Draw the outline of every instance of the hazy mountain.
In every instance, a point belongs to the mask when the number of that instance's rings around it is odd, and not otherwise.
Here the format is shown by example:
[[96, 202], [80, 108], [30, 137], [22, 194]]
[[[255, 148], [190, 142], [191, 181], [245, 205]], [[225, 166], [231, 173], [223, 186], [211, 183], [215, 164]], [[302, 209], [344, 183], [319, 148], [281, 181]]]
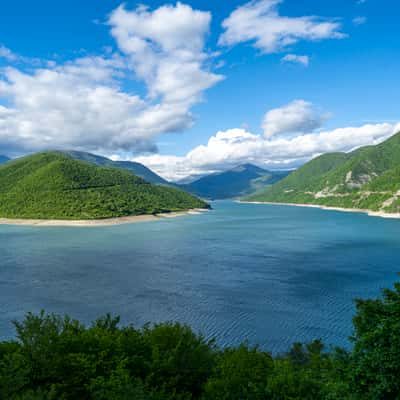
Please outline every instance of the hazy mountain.
[[90, 162], [97, 165], [104, 166], [119, 167], [127, 170], [151, 183], [162, 184], [167, 185], [170, 183], [158, 175], [142, 164], [136, 162], [124, 161], [113, 161], [105, 157], [85, 152], [75, 151], [65, 151], [61, 152], [68, 155], [75, 159]]
[[207, 207], [206, 203], [183, 191], [170, 187], [152, 184], [133, 174], [120, 168], [103, 167], [90, 163], [74, 159], [67, 155], [59, 152], [44, 152], [21, 158], [7, 163], [0, 168], [0, 217], [19, 218], [68, 219], [93, 219], [157, 213]]
[[379, 145], [364, 147], [350, 153], [336, 153], [323, 155], [311, 161], [281, 181], [250, 198], [251, 200], [290, 203], [303, 203], [391, 212], [400, 212], [400, 132]]
[[2, 164], [10, 160], [8, 157], [1, 155], [0, 156], [0, 164]]
[[251, 164], [244, 164], [223, 172], [210, 175], [201, 178], [189, 184], [181, 186], [188, 191], [204, 198], [215, 199], [221, 199], [236, 198], [250, 194], [255, 192], [261, 188], [276, 182], [288, 175], [289, 171], [268, 171]]

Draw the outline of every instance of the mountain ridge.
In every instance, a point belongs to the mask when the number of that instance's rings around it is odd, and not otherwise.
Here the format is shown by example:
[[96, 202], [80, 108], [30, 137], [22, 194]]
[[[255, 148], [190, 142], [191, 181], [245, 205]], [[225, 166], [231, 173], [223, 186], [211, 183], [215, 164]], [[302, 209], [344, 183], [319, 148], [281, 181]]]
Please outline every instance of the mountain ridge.
[[170, 182], [169, 182], [157, 174], [149, 168], [140, 163], [131, 161], [114, 161], [108, 158], [102, 156], [87, 152], [72, 150], [68, 150], [64, 151], [59, 151], [77, 160], [86, 161], [101, 166], [105, 166], [121, 168], [125, 169], [151, 183], [167, 185], [170, 185]]
[[251, 201], [261, 201], [283, 203], [306, 204], [367, 210], [391, 213], [400, 213], [400, 132], [377, 145], [363, 147], [349, 153], [328, 153], [313, 159], [281, 181], [259, 193], [245, 199]]
[[236, 198], [253, 193], [268, 184], [272, 184], [289, 174], [289, 171], [269, 171], [259, 167], [250, 163], [245, 163], [224, 171], [213, 174], [207, 175], [181, 187], [190, 192], [204, 198], [211, 199], [223, 199]]
[[0, 164], [3, 164], [10, 160], [10, 158], [6, 157], [8, 156], [0, 155]]

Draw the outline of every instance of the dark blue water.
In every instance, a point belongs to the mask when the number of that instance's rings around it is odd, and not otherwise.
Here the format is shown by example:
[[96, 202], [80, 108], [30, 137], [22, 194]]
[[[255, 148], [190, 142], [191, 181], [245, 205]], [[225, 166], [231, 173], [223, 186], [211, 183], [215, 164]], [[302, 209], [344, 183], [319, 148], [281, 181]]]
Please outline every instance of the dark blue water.
[[229, 202], [215, 202], [213, 212], [153, 222], [98, 228], [45, 228], [0, 226], [0, 338], [10, 338], [15, 334], [10, 320], [23, 318], [25, 312], [44, 310], [67, 314], [87, 322], [107, 312], [121, 315], [123, 322], [140, 326], [146, 322], [177, 320], [187, 323], [208, 337], [215, 337], [220, 345], [234, 345], [246, 340], [276, 352], [286, 351], [292, 342], [323, 338], [328, 344], [345, 345], [352, 329], [351, 320], [354, 311], [353, 298], [378, 296], [381, 288], [392, 286], [400, 269], [400, 220], [389, 220], [369, 217], [365, 215], [296, 207], [241, 204]]

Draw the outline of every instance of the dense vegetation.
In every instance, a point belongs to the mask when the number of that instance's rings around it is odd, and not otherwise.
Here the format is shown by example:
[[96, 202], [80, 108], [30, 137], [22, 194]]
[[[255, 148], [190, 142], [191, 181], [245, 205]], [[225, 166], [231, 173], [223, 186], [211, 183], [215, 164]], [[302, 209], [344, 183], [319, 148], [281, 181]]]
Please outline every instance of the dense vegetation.
[[249, 200], [256, 201], [264, 201], [288, 203], [305, 203], [350, 208], [354, 208], [390, 212], [400, 212], [400, 132], [379, 145], [361, 148], [348, 154], [338, 153], [322, 155], [306, 164], [278, 183], [250, 197]]
[[75, 151], [64, 151], [63, 154], [67, 155], [77, 160], [86, 161], [92, 163], [96, 165], [103, 166], [116, 167], [125, 169], [131, 172], [137, 176], [142, 178], [148, 182], [151, 183], [167, 185], [170, 183], [158, 175], [142, 164], [136, 162], [126, 161], [113, 161], [108, 158], [85, 152]]
[[328, 349], [318, 340], [306, 345], [295, 343], [287, 354], [274, 357], [268, 352], [244, 344], [236, 348], [221, 349], [212, 341], [206, 340], [186, 326], [169, 323], [135, 329], [131, 326], [119, 327], [119, 319], [107, 315], [87, 327], [77, 321], [43, 313], [38, 315], [28, 314], [22, 323], [15, 322], [17, 341], [0, 342], [0, 398], [10, 400], [133, 400], [187, 400], [191, 399], [214, 400], [335, 400], [394, 400], [400, 398], [400, 284], [396, 284], [394, 290], [385, 290], [382, 299], [356, 301], [357, 312], [353, 320], [354, 330], [352, 350]]
[[12, 161], [0, 166], [0, 217], [15, 218], [72, 219], [91, 219], [146, 214], [175, 211], [207, 207], [206, 203], [185, 192], [169, 187], [154, 185], [149, 183], [127, 171], [118, 168], [106, 167], [101, 167], [85, 162], [75, 160], [58, 152], [46, 152]]
[[288, 171], [268, 171], [251, 164], [244, 164], [223, 172], [210, 175], [201, 178], [189, 184], [182, 186], [185, 190], [207, 199], [230, 199], [248, 195], [257, 191], [282, 179], [288, 175]]

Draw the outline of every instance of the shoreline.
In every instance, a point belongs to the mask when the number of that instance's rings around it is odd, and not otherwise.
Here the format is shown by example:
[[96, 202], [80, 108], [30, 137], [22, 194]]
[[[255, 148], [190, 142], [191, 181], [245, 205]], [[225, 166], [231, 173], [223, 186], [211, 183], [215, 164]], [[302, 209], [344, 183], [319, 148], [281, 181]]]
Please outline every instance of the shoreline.
[[49, 219], [29, 219], [7, 218], [0, 218], [0, 225], [32, 226], [47, 227], [99, 227], [119, 225], [142, 222], [159, 221], [163, 219], [174, 218], [187, 215], [197, 215], [210, 210], [206, 209], [195, 208], [184, 211], [154, 214], [118, 217], [101, 219], [83, 220], [71, 220]]
[[320, 205], [300, 203], [285, 203], [269, 202], [253, 201], [255, 202], [249, 201], [242, 201], [238, 200], [237, 202], [247, 204], [264, 204], [273, 205], [290, 206], [310, 208], [316, 208], [324, 210], [345, 212], [352, 213], [359, 213], [366, 214], [372, 217], [377, 217], [389, 219], [400, 219], [400, 213], [388, 213], [381, 211], [375, 211], [363, 209], [348, 208], [336, 207]]

